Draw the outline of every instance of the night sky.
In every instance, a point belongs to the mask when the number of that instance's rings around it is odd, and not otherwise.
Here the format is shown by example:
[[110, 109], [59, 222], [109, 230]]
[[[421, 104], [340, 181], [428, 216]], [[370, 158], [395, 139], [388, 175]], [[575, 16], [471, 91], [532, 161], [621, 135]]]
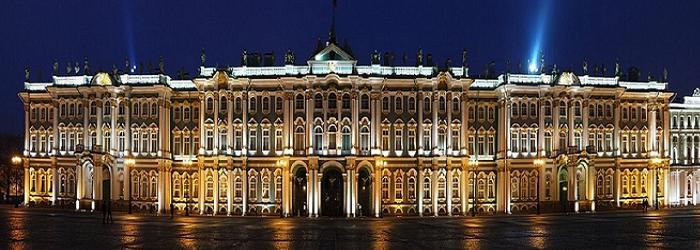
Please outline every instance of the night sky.
[[[700, 64], [700, 1], [534, 1], [421, 1], [337, 0], [337, 31], [340, 42], [347, 39], [361, 64], [367, 64], [372, 50], [394, 52], [399, 63], [402, 52], [409, 54], [409, 63], [414, 63], [417, 48], [433, 54], [435, 63], [441, 65], [449, 56], [456, 65], [461, 61], [461, 50], [467, 48], [472, 75], [481, 73], [488, 62], [495, 61], [499, 72], [504, 70], [506, 59], [511, 58], [513, 69], [521, 59], [524, 66], [533, 53], [539, 36], [548, 67], [556, 63], [559, 69], [572, 68], [580, 73], [582, 58], [588, 58], [590, 67], [605, 63], [611, 76], [615, 59], [619, 58], [625, 73], [631, 65], [640, 68], [644, 80], [649, 71], [659, 79], [664, 66], [669, 68], [670, 88], [681, 96], [691, 94], [693, 89], [700, 86], [694, 75]], [[198, 67], [200, 48], [206, 48], [208, 66], [238, 66], [242, 49], [252, 52], [275, 52], [279, 64], [286, 49], [295, 50], [298, 64], [302, 64], [312, 51], [318, 38], [326, 40], [331, 18], [332, 0], [274, 1], [183, 1], [164, 0], [78, 1], [69, 0], [58, 1], [25, 0], [21, 1], [4, 1], [0, 13], [0, 72], [3, 79], [3, 89], [0, 93], [0, 116], [5, 119], [0, 134], [22, 134], [23, 112], [17, 93], [23, 88], [24, 66], [29, 64], [33, 81], [48, 79], [54, 59], [59, 60], [61, 72], [65, 72], [66, 62], [82, 64], [84, 56], [89, 57], [92, 72], [99, 69], [110, 70], [113, 64], [122, 69], [126, 56], [134, 63], [152, 61], [155, 66], [161, 54], [165, 59], [165, 71], [173, 76], [182, 65], [193, 75]]]

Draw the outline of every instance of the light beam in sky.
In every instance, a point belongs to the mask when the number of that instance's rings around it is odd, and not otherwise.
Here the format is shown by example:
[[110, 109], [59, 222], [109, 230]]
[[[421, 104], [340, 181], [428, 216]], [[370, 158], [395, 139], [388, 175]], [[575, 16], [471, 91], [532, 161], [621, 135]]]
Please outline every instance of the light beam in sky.
[[[127, 40], [125, 41], [127, 48], [127, 55], [131, 64], [135, 68], [131, 69], [131, 74], [135, 69], [137, 60], [135, 51], [134, 42], [133, 25], [133, 21], [131, 15], [131, 11], [129, 7], [130, 0], [123, 0], [122, 10], [123, 14], [122, 14], [124, 29], [124, 38]], [[124, 72], [127, 73], [129, 72]]]
[[539, 53], [542, 49], [544, 36], [545, 36], [550, 7], [553, 2], [550, 0], [542, 0], [538, 1], [537, 14], [537, 19], [535, 25], [534, 36], [535, 34], [532, 48], [530, 56], [530, 65], [527, 66], [531, 74], [537, 72], [539, 60]]

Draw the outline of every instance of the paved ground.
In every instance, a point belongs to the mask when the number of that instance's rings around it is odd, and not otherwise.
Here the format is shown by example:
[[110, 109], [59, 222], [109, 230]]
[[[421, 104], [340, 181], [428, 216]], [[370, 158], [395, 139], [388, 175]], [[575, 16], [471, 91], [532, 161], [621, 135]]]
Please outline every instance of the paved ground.
[[101, 214], [83, 213], [59, 210], [29, 209], [0, 206], [0, 249], [81, 249], [85, 248], [96, 249], [132, 248], [201, 249], [221, 248], [228, 249], [286, 249], [290, 248], [317, 249], [421, 249], [503, 248], [510, 249], [535, 248], [560, 249], [567, 248], [650, 248], [700, 249], [700, 210], [671, 210], [642, 212], [613, 212], [590, 214], [531, 216], [492, 216], [433, 218], [338, 219], [223, 217], [176, 217], [173, 221], [166, 217], [142, 215], [115, 214], [115, 224], [102, 225]]

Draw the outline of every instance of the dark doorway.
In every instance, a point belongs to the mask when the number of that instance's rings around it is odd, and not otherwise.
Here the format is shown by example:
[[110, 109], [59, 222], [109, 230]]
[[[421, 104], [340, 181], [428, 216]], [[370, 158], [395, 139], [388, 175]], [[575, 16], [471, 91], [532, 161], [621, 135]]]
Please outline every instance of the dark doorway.
[[366, 168], [360, 170], [357, 183], [358, 183], [358, 199], [357, 216], [371, 216], [371, 176], [369, 172]]
[[106, 205], [111, 206], [112, 204], [110, 203], [111, 199], [111, 174], [108, 167], [104, 167], [102, 171], [102, 179], [103, 177], [102, 186], [102, 201], [106, 203]]
[[561, 210], [566, 211], [567, 211], [568, 207], [568, 172], [565, 167], [562, 167], [559, 172], [559, 194], [560, 206]]
[[297, 169], [292, 179], [293, 192], [292, 193], [293, 197], [292, 198], [293, 203], [292, 206], [292, 216], [307, 216], [307, 186], [307, 173], [306, 169], [302, 167]]
[[321, 212], [323, 216], [343, 216], [343, 178], [341, 173], [338, 169], [333, 168], [326, 170], [323, 174], [322, 180], [321, 195]]

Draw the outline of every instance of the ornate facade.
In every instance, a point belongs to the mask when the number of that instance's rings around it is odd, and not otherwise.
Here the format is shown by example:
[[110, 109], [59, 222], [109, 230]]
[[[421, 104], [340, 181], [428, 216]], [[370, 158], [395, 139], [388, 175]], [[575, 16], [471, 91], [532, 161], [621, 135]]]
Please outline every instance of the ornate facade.
[[[293, 53], [286, 53], [283, 66], [275, 66], [273, 57], [244, 53], [240, 67], [218, 68], [206, 67], [204, 53], [199, 75], [190, 80], [175, 80], [163, 73], [139, 74], [116, 72], [79, 75], [55, 75], [51, 82], [25, 82], [25, 90], [19, 94], [25, 109], [25, 199], [29, 204], [67, 206], [79, 209], [96, 209], [105, 199], [120, 207], [165, 212], [173, 208], [204, 214], [310, 216], [455, 215], [471, 213], [513, 213], [538, 209], [580, 211], [633, 206], [647, 198], [652, 205], [678, 201], [668, 193], [671, 154], [669, 102], [672, 97], [666, 82], [625, 80], [620, 76], [597, 76], [564, 72], [521, 74], [509, 73], [486, 78], [470, 76], [465, 57], [461, 67], [437, 67], [419, 51], [415, 65], [395, 66], [391, 55], [372, 53], [370, 65], [359, 65], [347, 46], [340, 47], [333, 39], [318, 48], [303, 65], [295, 64]], [[673, 162], [697, 163], [677, 156], [675, 146]]]
[[669, 205], [675, 206], [696, 205], [700, 202], [698, 195], [700, 191], [700, 102], [700, 89], [696, 89], [692, 96], [685, 96], [683, 103], [671, 103], [671, 166], [670, 181], [671, 189], [669, 193]]

